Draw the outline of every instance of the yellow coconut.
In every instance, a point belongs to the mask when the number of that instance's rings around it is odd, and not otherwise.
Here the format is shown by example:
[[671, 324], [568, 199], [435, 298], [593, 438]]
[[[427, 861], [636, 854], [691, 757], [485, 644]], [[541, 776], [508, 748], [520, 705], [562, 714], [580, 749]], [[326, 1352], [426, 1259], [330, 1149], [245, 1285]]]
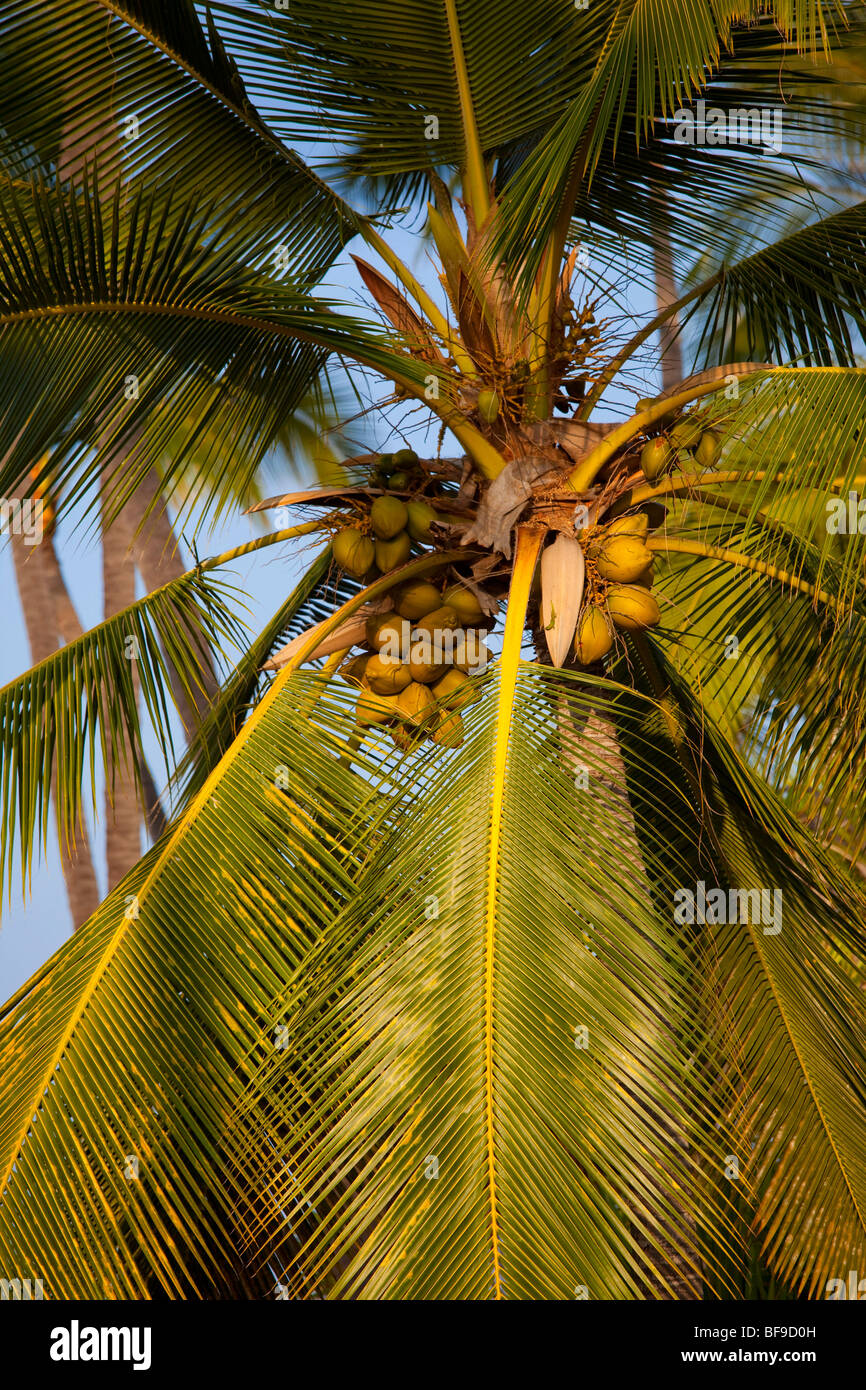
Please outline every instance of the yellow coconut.
[[354, 657], [340, 668], [340, 674], [344, 679], [357, 685], [361, 684], [364, 678], [366, 665], [369, 659], [369, 655], [367, 653]]
[[398, 714], [418, 726], [427, 724], [436, 714], [436, 701], [428, 685], [412, 680], [406, 688], [396, 697]]
[[370, 515], [371, 522], [375, 535], [381, 540], [390, 540], [406, 528], [408, 520], [408, 511], [404, 503], [395, 497], [386, 495], [377, 497], [372, 504]]
[[378, 568], [383, 574], [388, 573], [409, 559], [411, 551], [411, 541], [407, 532], [403, 529], [391, 540], [377, 540], [375, 544], [375, 561]]
[[613, 633], [606, 619], [603, 609], [597, 605], [583, 608], [579, 621], [575, 637], [574, 648], [578, 661], [583, 665], [588, 666], [600, 660], [612, 649], [614, 639]]
[[431, 685], [440, 679], [447, 669], [447, 662], [434, 659], [429, 644], [413, 645], [410, 653], [408, 667], [412, 680], [425, 685]]
[[415, 625], [415, 632], [426, 632], [432, 636], [439, 632], [452, 631], [462, 625], [458, 614], [453, 607], [444, 605], [421, 617]]
[[464, 726], [460, 714], [456, 712], [451, 712], [442, 715], [438, 723], [431, 733], [432, 740], [439, 745], [450, 748], [457, 748], [461, 746], [464, 740]]
[[462, 640], [458, 639], [452, 659], [454, 667], [458, 670], [468, 674], [473, 674], [484, 669], [493, 658], [493, 654], [487, 646], [483, 643], [475, 632], [469, 631], [462, 635]]
[[482, 623], [487, 621], [487, 617], [479, 601], [471, 591], [462, 584], [456, 584], [446, 589], [442, 600], [443, 604], [450, 607], [457, 613], [462, 625], [470, 626]]
[[482, 694], [464, 672], [451, 668], [433, 685], [432, 692], [438, 701], [450, 708], [461, 709], [476, 703], [482, 698]]
[[628, 631], [637, 631], [657, 624], [660, 617], [659, 607], [655, 598], [646, 588], [636, 584], [615, 584], [610, 587], [607, 597], [608, 612], [615, 626]]
[[642, 539], [646, 538], [649, 528], [649, 519], [646, 513], [633, 513], [633, 514], [617, 517], [608, 524], [607, 531], [608, 536], [621, 535], [635, 535]]
[[652, 554], [638, 536], [616, 535], [604, 541], [598, 551], [596, 560], [597, 568], [602, 577], [619, 583], [630, 583], [642, 573], [652, 561]]
[[425, 581], [414, 581], [404, 586], [398, 591], [395, 603], [397, 613], [408, 620], [415, 621], [441, 607], [443, 597], [433, 584]]
[[374, 692], [384, 695], [397, 694], [407, 686], [412, 678], [409, 666], [379, 653], [370, 656], [365, 669], [364, 678]]
[[363, 577], [375, 560], [375, 549], [372, 541], [355, 528], [345, 528], [335, 535], [332, 542], [332, 552], [335, 560], [340, 568], [359, 578]]

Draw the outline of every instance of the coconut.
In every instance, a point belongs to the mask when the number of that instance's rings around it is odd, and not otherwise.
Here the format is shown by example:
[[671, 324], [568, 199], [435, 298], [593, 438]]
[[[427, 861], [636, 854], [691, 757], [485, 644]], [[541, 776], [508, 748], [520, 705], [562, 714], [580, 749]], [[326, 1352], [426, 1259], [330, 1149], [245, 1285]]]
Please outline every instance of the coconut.
[[455, 584], [446, 589], [442, 599], [444, 605], [450, 607], [457, 613], [462, 625], [469, 626], [486, 622], [487, 617], [479, 601], [472, 591], [461, 584]]
[[459, 671], [469, 674], [473, 674], [484, 669], [493, 658], [492, 652], [477, 636], [474, 632], [470, 631], [465, 634], [462, 642], [456, 643], [453, 665]]
[[424, 617], [441, 606], [442, 596], [433, 584], [421, 580], [408, 583], [398, 590], [395, 601], [396, 610], [399, 615], [413, 621]]
[[464, 726], [460, 713], [450, 712], [442, 715], [438, 723], [431, 733], [432, 740], [439, 745], [450, 748], [457, 748], [461, 746], [464, 740]]
[[634, 584], [611, 585], [608, 592], [607, 601], [609, 615], [616, 626], [627, 631], [636, 631], [655, 625], [659, 620], [660, 614], [657, 602], [650, 592], [642, 586]]
[[665, 473], [671, 461], [672, 455], [671, 446], [664, 437], [656, 437], [646, 442], [641, 450], [640, 465], [648, 481], [654, 482]]
[[384, 453], [379, 456], [376, 465], [376, 470], [381, 476], [388, 477], [393, 472], [395, 467], [392, 453]]
[[621, 583], [629, 583], [642, 573], [652, 561], [652, 554], [639, 537], [631, 535], [615, 535], [604, 541], [598, 552], [596, 562], [601, 577]]
[[425, 632], [435, 637], [438, 632], [453, 630], [461, 626], [460, 616], [451, 605], [443, 605], [422, 617], [415, 625], [415, 632]]
[[479, 416], [485, 424], [492, 425], [499, 415], [500, 407], [499, 395], [493, 390], [489, 389], [483, 389], [478, 393], [477, 405]]
[[452, 668], [448, 670], [432, 687], [433, 694], [438, 701], [450, 708], [461, 709], [478, 702], [482, 697], [481, 691], [477, 689], [464, 673]]
[[411, 501], [407, 504], [408, 519], [407, 528], [411, 537], [416, 541], [430, 544], [433, 539], [430, 529], [431, 524], [437, 520], [436, 512], [425, 501]]
[[362, 578], [375, 561], [375, 549], [372, 541], [355, 528], [345, 528], [335, 535], [332, 542], [332, 552], [339, 567], [358, 578]]
[[402, 492], [407, 490], [409, 486], [409, 478], [407, 473], [401, 470], [392, 474], [388, 480], [387, 485], [390, 490], [396, 492]]
[[601, 606], [584, 607], [579, 620], [574, 645], [575, 654], [582, 665], [587, 666], [597, 662], [610, 651], [613, 645], [613, 634]]
[[410, 651], [408, 667], [412, 680], [424, 685], [432, 685], [440, 679], [447, 669], [447, 662], [435, 660], [428, 643], [414, 644]]
[[375, 535], [381, 540], [390, 540], [406, 527], [408, 520], [408, 512], [405, 504], [396, 497], [385, 495], [376, 498], [372, 504], [370, 516]]
[[694, 448], [700, 440], [702, 432], [701, 427], [694, 419], [684, 416], [673, 426], [669, 433], [670, 442], [676, 448], [689, 450]]
[[635, 535], [642, 539], [647, 536], [649, 528], [649, 517], [644, 513], [635, 513], [630, 515], [620, 516], [611, 521], [607, 527], [607, 536], [622, 535]]
[[374, 692], [384, 695], [397, 694], [407, 686], [413, 677], [408, 666], [387, 655], [377, 653], [370, 656], [365, 669], [364, 677]]
[[390, 611], [389, 613], [371, 615], [366, 621], [366, 638], [371, 647], [379, 651], [387, 648], [387, 654], [392, 657], [409, 644], [409, 624], [399, 616]]
[[702, 435], [695, 451], [695, 458], [698, 465], [702, 468], [709, 468], [714, 464], [718, 455], [720, 444], [719, 438], [712, 430], [705, 430]]
[[421, 683], [414, 680], [396, 697], [397, 713], [414, 724], [419, 726], [428, 723], [436, 715], [436, 701], [427, 684]]
[[357, 685], [361, 685], [364, 679], [366, 665], [370, 655], [365, 653], [357, 656], [348, 661], [340, 669], [340, 674], [344, 679]]
[[356, 722], [360, 725], [365, 726], [388, 723], [398, 713], [397, 702], [399, 697], [395, 694], [389, 695], [380, 694], [371, 690], [363, 690], [356, 704]]
[[375, 560], [380, 571], [384, 574], [388, 573], [408, 560], [411, 553], [411, 539], [405, 530], [400, 532], [391, 540], [377, 540], [375, 544]]
[[415, 467], [419, 462], [417, 453], [412, 448], [404, 448], [397, 451], [393, 454], [394, 467], [398, 469], [403, 469]]

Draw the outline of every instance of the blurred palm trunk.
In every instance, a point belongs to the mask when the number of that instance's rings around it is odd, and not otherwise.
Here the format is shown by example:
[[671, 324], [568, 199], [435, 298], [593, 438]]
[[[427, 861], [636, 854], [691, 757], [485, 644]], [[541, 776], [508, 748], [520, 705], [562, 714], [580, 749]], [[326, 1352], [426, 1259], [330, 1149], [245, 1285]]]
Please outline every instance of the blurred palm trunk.
[[[661, 202], [661, 219], [654, 238], [654, 265], [657, 311], [661, 312], [679, 297], [674, 275], [673, 257], [666, 215], [666, 202]], [[679, 315], [674, 313], [660, 329], [660, 357], [662, 369], [662, 389], [667, 390], [683, 380], [683, 364]], [[659, 194], [661, 200], [665, 195]]]
[[[51, 537], [45, 536], [39, 545], [27, 546], [21, 536], [12, 536], [12, 550], [16, 579], [33, 665], [42, 661], [56, 652], [63, 625], [68, 630], [72, 608]], [[93, 864], [87, 827], [82, 817], [73, 838], [66, 842], [58, 816], [58, 832], [62, 869], [70, 911], [75, 929], [90, 917], [99, 905], [100, 895]], [[56, 778], [52, 778], [52, 797], [56, 787]]]

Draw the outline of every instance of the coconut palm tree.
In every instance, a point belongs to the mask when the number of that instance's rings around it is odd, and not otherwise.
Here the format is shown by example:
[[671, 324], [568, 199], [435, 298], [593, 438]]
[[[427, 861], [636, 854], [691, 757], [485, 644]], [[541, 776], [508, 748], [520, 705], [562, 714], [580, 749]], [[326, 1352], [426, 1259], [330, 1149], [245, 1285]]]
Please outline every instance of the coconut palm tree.
[[[806, 175], [823, 147], [857, 131], [856, 103], [814, 60], [845, 7], [595, 0], [584, 9], [535, 0], [490, 9], [471, 0], [209, 5], [80, 0], [53, 7], [9, 0], [0, 22], [3, 56], [19, 78], [0, 106], [6, 176], [0, 232], [1, 496], [10, 496], [47, 453], [63, 507], [97, 505], [110, 526], [156, 468], [163, 496], [215, 510], [250, 491], [258, 466], [331, 361], [345, 362], [381, 433], [330, 486], [272, 496], [278, 529], [166, 581], [2, 690], [4, 875], [17, 846], [26, 871], [45, 834], [51, 792], [62, 831], [74, 839], [95, 757], [140, 753], [143, 709], [164, 742], [173, 793], [167, 830], [82, 927], [0, 1010], [0, 1268], [43, 1278], [49, 1297], [738, 1298], [771, 1288], [818, 1297], [865, 1258], [863, 884], [829, 844], [838, 825], [862, 840], [864, 557], [855, 496], [863, 484], [866, 375], [857, 365], [866, 281], [866, 203], [816, 209]], [[315, 552], [264, 631], [244, 640], [224, 571], [241, 553], [299, 542]], [[171, 700], [203, 691], [203, 653], [244, 642], [186, 753], [172, 754]], [[715, 133], [741, 130], [745, 105], [784, 120], [784, 148], [701, 142], [707, 125], [681, 116], [703, 98]], [[690, 375], [653, 393], [657, 333], [702, 322]], [[33, 153], [64, 138], [76, 149], [81, 177], [48, 181], [33, 174]], [[764, 194], [767, 213], [757, 248], [728, 263], [732, 222]], [[365, 317], [334, 299], [349, 242], [369, 302]], [[669, 299], [698, 235], [711, 262], [704, 279]], [[663, 245], [658, 313], [634, 318], [641, 287], [656, 284]], [[402, 251], [413, 229], [434, 264], [435, 281]], [[821, 802], [820, 833], [799, 814], [808, 796]], [[738, 332], [750, 361], [729, 356]]]

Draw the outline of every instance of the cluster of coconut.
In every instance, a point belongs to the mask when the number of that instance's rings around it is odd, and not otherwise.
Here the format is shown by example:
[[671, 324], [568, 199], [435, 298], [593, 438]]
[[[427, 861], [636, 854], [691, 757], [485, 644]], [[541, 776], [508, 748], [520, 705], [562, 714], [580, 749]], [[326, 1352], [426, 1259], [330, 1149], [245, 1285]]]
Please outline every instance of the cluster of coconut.
[[584, 551], [586, 574], [582, 605], [578, 619], [574, 641], [574, 652], [580, 664], [588, 666], [602, 659], [613, 648], [616, 629], [633, 632], [654, 626], [660, 617], [658, 604], [651, 592], [653, 577], [653, 554], [645, 543], [649, 528], [649, 518], [644, 512], [617, 518], [605, 525], [589, 528], [579, 539]]
[[377, 460], [375, 474], [377, 479], [388, 491], [374, 500], [368, 517], [339, 531], [333, 539], [332, 550], [337, 564], [352, 575], [369, 583], [379, 575], [389, 573], [407, 561], [415, 547], [432, 541], [430, 526], [438, 517], [428, 502], [420, 499], [405, 501], [390, 492], [405, 491], [414, 484], [418, 470], [418, 457], [412, 449], [404, 449], [392, 454], [382, 454]]
[[[697, 472], [712, 467], [718, 455], [720, 444], [718, 435], [710, 429], [705, 429], [694, 412], [690, 413], [679, 412], [675, 417], [664, 419], [646, 430], [647, 438], [640, 453], [640, 465], [648, 481], [655, 482], [677, 467], [684, 472]], [[636, 410], [647, 408], [656, 403], [648, 398], [637, 402]]]
[[482, 698], [473, 677], [484, 669], [491, 656], [481, 637], [496, 620], [486, 615], [474, 594], [459, 582], [443, 589], [428, 581], [410, 581], [396, 591], [394, 611], [367, 618], [365, 652], [350, 659], [341, 669], [341, 675], [361, 688], [356, 707], [356, 723], [361, 728], [384, 724], [397, 745], [406, 749], [421, 737], [443, 746], [455, 749], [463, 743], [464, 727], [460, 711]]

